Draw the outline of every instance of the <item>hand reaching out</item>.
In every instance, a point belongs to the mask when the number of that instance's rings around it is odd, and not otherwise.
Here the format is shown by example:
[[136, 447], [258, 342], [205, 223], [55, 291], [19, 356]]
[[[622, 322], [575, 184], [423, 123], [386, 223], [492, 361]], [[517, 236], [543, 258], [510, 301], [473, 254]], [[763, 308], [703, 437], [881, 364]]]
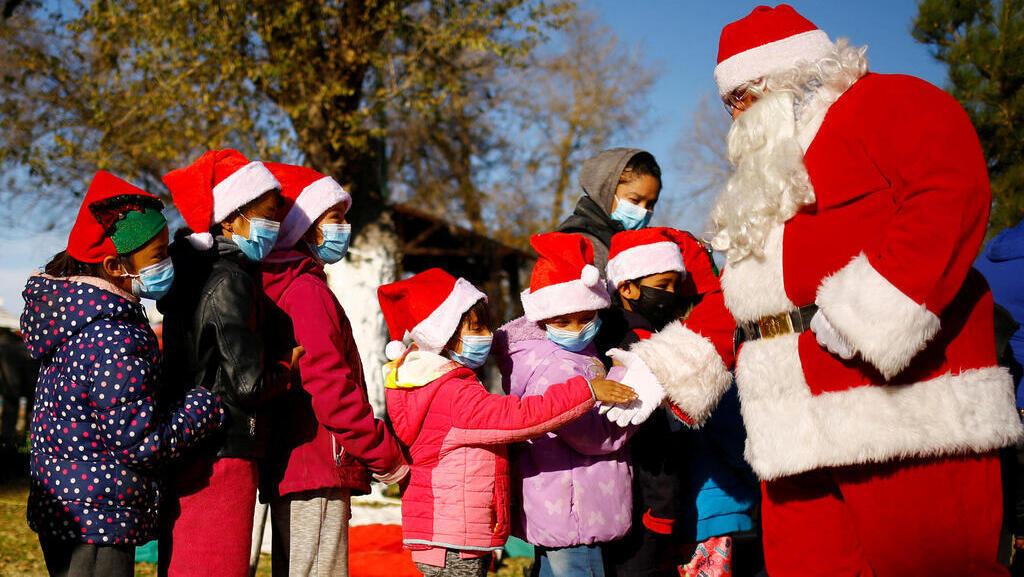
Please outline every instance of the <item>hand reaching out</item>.
[[620, 383], [613, 381], [599, 378], [593, 380], [589, 383], [597, 401], [607, 403], [629, 403], [639, 397], [633, 389]]
[[615, 362], [625, 367], [626, 371], [621, 380], [623, 384], [629, 386], [637, 392], [638, 400], [624, 407], [617, 406], [606, 409], [603, 405], [601, 409], [609, 420], [623, 427], [631, 424], [638, 425], [644, 422], [661, 404], [666, 396], [662, 387], [653, 374], [637, 355], [620, 349], [611, 349], [608, 354]]

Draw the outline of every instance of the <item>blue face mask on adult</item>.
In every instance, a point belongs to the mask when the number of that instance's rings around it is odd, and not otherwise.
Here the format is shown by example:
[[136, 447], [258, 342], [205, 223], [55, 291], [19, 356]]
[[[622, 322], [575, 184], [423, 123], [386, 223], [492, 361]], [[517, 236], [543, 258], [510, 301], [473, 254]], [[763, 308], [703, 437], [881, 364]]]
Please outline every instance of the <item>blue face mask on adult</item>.
[[157, 263], [143, 268], [135, 275], [127, 273], [124, 275], [132, 278], [132, 293], [138, 297], [158, 300], [162, 298], [169, 292], [174, 280], [174, 269], [172, 261], [169, 257]]
[[609, 217], [620, 222], [626, 230], [637, 230], [647, 227], [653, 215], [653, 211], [647, 210], [629, 201], [618, 197], [615, 209]]
[[351, 224], [328, 223], [319, 225], [323, 236], [323, 241], [317, 245], [309, 245], [312, 252], [318, 259], [328, 264], [332, 264], [340, 261], [345, 255], [349, 247], [351, 235]]
[[460, 337], [462, 344], [462, 352], [458, 353], [454, 351], [450, 351], [451, 359], [471, 369], [477, 369], [485, 363], [490, 351], [493, 339], [493, 335], [464, 335]]
[[593, 341], [601, 325], [601, 319], [596, 317], [586, 324], [581, 330], [577, 332], [560, 329], [547, 325], [546, 328], [546, 334], [548, 339], [554, 342], [564, 349], [574, 352], [582, 351], [585, 348]]
[[276, 242], [280, 227], [280, 223], [269, 219], [257, 218], [250, 219], [243, 214], [242, 217], [249, 221], [249, 234], [247, 239], [238, 234], [233, 234], [232, 239], [248, 260], [259, 261], [269, 255]]

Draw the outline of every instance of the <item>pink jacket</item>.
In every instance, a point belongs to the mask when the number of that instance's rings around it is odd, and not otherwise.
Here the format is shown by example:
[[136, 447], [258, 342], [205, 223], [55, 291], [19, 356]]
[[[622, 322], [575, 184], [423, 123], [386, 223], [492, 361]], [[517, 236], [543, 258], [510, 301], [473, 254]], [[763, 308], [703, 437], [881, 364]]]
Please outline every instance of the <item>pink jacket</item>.
[[411, 459], [410, 483], [403, 497], [403, 535], [406, 548], [417, 550], [433, 547], [481, 551], [501, 549], [509, 534], [509, 468], [505, 444], [529, 439], [558, 428], [587, 412], [594, 404], [593, 394], [586, 380], [580, 376], [550, 387], [544, 395], [520, 398], [487, 393], [471, 370], [438, 355], [414, 350], [401, 359], [385, 366], [386, 397], [389, 415], [396, 435], [407, 448]]
[[261, 486], [267, 498], [303, 491], [337, 487], [366, 492], [369, 488], [367, 470], [382, 476], [400, 475], [407, 466], [399, 446], [381, 420], [375, 418], [367, 396], [359, 355], [345, 311], [328, 287], [323, 269], [311, 258], [296, 251], [274, 253], [262, 263], [264, 291], [280, 309], [276, 314], [267, 314], [268, 319], [278, 319], [281, 331], [294, 332], [295, 341], [307, 351], [299, 362], [302, 386], [292, 390], [274, 403], [266, 461], [261, 468]]

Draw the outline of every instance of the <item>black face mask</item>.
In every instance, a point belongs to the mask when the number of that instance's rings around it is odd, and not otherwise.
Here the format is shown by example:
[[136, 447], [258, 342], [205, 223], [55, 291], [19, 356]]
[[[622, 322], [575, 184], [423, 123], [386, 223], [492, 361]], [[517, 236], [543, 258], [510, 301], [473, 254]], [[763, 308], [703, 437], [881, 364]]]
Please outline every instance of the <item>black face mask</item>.
[[653, 287], [638, 285], [640, 296], [636, 299], [627, 299], [632, 311], [646, 318], [651, 324], [655, 330], [659, 330], [678, 317], [681, 313], [682, 300], [675, 293]]

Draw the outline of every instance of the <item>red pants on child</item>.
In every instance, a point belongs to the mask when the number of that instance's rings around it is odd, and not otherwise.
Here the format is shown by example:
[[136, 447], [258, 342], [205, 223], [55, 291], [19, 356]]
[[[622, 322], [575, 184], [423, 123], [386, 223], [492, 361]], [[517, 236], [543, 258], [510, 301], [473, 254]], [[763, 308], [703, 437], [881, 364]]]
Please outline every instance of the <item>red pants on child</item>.
[[234, 458], [207, 459], [198, 458], [180, 467], [171, 483], [171, 502], [177, 501], [163, 522], [174, 526], [165, 527], [161, 536], [160, 551], [161, 576], [176, 577], [216, 576], [221, 577], [248, 577], [258, 477], [256, 461]]
[[996, 453], [974, 456], [941, 458], [825, 469], [763, 483], [762, 523], [766, 570], [772, 577], [847, 576], [1007, 576], [1009, 571], [997, 562], [1002, 514], [1000, 463]]

